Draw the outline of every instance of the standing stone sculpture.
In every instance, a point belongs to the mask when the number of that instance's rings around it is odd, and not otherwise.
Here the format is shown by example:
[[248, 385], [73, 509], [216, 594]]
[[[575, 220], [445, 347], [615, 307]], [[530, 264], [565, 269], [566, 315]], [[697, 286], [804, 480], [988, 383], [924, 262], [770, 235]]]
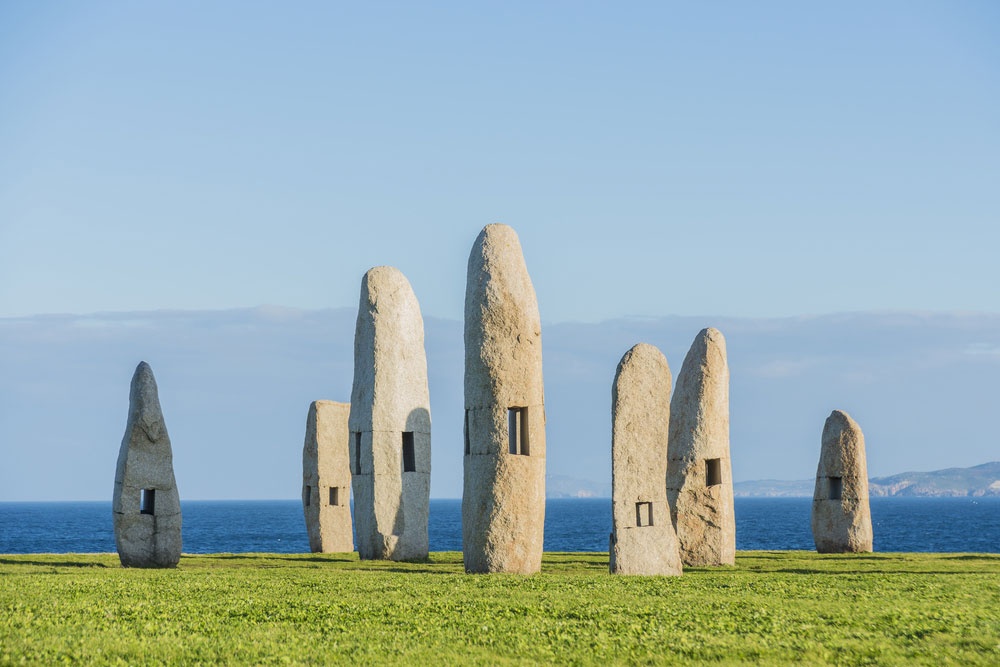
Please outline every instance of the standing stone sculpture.
[[465, 306], [465, 365], [464, 482], [462, 515], [464, 565], [468, 573], [500, 572], [530, 574], [540, 571], [542, 557], [545, 503], [545, 419], [542, 369], [541, 326], [536, 297], [515, 231], [506, 225], [492, 224], [485, 227], [476, 240], [469, 257]]
[[666, 486], [683, 562], [686, 566], [708, 566], [731, 565], [735, 563], [735, 520], [729, 438], [729, 375], [725, 340], [720, 331], [708, 327], [697, 335], [681, 367], [671, 405]]
[[812, 508], [811, 524], [816, 550], [821, 553], [872, 552], [873, 534], [869, 503], [868, 480], [864, 437], [858, 424], [844, 412], [835, 409], [827, 419], [824, 426]]
[[173, 470], [171, 445], [159, 403], [157, 385], [150, 366], [142, 361], [136, 368], [131, 382], [128, 421], [118, 456], [113, 497], [113, 518], [116, 546], [123, 567], [165, 568], [177, 566], [182, 548], [180, 503]]
[[394, 267], [382, 266], [370, 269], [363, 277], [355, 337], [354, 375], [349, 421], [350, 435], [350, 458], [354, 495], [354, 519], [359, 557], [364, 559], [414, 560], [427, 558], [431, 451], [431, 424], [423, 323], [418, 302], [406, 277]]
[[671, 520], [664, 482], [667, 465], [667, 452], [670, 410], [671, 374], [666, 358], [655, 346], [641, 343], [627, 351], [618, 366], [612, 390], [612, 495], [613, 529], [610, 542], [610, 573], [646, 575], [681, 575], [682, 567], [677, 538]]
[[348, 423], [350, 404], [319, 400], [311, 403], [308, 413], [303, 451], [303, 507], [311, 552], [336, 553], [353, 551], [352, 521], [349, 502], [351, 482]]

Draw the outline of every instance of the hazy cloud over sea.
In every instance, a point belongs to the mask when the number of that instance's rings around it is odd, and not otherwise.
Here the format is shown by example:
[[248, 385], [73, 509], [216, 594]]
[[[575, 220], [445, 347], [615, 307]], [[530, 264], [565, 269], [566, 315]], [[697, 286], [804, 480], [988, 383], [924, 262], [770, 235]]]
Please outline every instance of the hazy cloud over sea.
[[[266, 306], [253, 309], [214, 311], [166, 311], [0, 318], [0, 500], [103, 500], [111, 497], [115, 462], [127, 415], [129, 382], [136, 363], [145, 359], [153, 367], [174, 452], [176, 475], [182, 499], [296, 498], [301, 485], [301, 452], [307, 406], [314, 399], [350, 400], [355, 310], [343, 309], [309, 311]], [[593, 324], [564, 323], [543, 327], [549, 473], [606, 485], [610, 477], [610, 390], [621, 354], [639, 340], [662, 348], [676, 377], [690, 342], [701, 328], [714, 325], [727, 336], [731, 372], [732, 451], [734, 479], [807, 479], [814, 475], [823, 421], [832, 409], [847, 410], [865, 430], [871, 476], [972, 465], [995, 459], [998, 449], [993, 416], [998, 396], [996, 376], [1000, 368], [1000, 314], [890, 312], [773, 319], [693, 317], [625, 318]], [[463, 339], [459, 320], [425, 319], [433, 427], [432, 496], [460, 497], [462, 484]]]

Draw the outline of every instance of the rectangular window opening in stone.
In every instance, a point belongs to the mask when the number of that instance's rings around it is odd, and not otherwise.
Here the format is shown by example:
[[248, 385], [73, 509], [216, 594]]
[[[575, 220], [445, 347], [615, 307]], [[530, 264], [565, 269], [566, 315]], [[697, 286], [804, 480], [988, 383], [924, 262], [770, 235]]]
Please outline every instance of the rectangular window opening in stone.
[[842, 477], [829, 477], [829, 499], [834, 500], [842, 500]]
[[311, 486], [305, 486], [303, 492], [303, 500], [304, 506], [310, 506], [311, 502]]
[[464, 434], [464, 451], [465, 455], [469, 455], [471, 452], [470, 438], [469, 431], [469, 411], [467, 410], [465, 411]]
[[508, 410], [509, 453], [517, 455], [529, 455], [528, 420], [528, 409], [525, 407], [513, 407]]
[[361, 475], [361, 454], [362, 436], [361, 432], [354, 432], [355, 466], [355, 474]]
[[142, 488], [140, 496], [140, 513], [143, 514], [153, 515], [155, 512], [155, 489], [148, 489]]
[[334, 506], [339, 506], [339, 487], [329, 487], [329, 505]]
[[652, 502], [636, 502], [636, 527], [642, 527], [653, 526]]
[[720, 458], [706, 459], [706, 486], [712, 486], [719, 485], [722, 483], [721, 460]]
[[403, 464], [403, 472], [416, 472], [415, 458], [414, 432], [402, 432]]

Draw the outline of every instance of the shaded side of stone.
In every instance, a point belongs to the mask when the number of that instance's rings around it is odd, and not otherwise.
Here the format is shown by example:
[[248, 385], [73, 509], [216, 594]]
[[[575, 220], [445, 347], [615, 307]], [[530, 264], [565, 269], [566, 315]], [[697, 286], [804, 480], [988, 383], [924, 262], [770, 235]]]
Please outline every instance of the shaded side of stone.
[[464, 438], [463, 547], [465, 570], [476, 573], [502, 572], [531, 574], [541, 569], [545, 503], [545, 421], [540, 320], [537, 301], [517, 235], [510, 227], [495, 224], [486, 226], [476, 240], [469, 257], [465, 309], [465, 413]]
[[682, 567], [677, 538], [671, 520], [664, 483], [666, 472], [670, 408], [671, 376], [667, 360], [655, 346], [640, 343], [626, 352], [618, 366], [612, 390], [612, 496], [613, 529], [610, 542], [609, 565], [611, 573], [643, 575], [681, 575]]
[[431, 424], [423, 323], [418, 302], [406, 277], [394, 267], [375, 267], [367, 272], [362, 283], [355, 339], [355, 363], [349, 423], [351, 468], [354, 494], [354, 518], [359, 556], [363, 559], [415, 560], [427, 558], [431, 449]]
[[182, 546], [180, 502], [172, 465], [172, 449], [159, 402], [157, 385], [150, 366], [142, 361], [136, 368], [131, 383], [128, 419], [117, 462], [112, 507], [116, 546], [122, 565], [126, 567], [160, 568], [176, 566], [180, 558]]
[[871, 552], [873, 547], [873, 532], [870, 512], [867, 468], [864, 436], [859, 426], [847, 413], [836, 410], [827, 419], [824, 426], [812, 508], [811, 526], [817, 551], [823, 553]]
[[735, 519], [729, 439], [729, 373], [724, 336], [717, 329], [707, 328], [699, 332], [685, 358], [678, 376], [671, 407], [666, 484], [668, 498], [684, 564], [688, 566], [708, 566], [731, 565], [735, 563]]
[[351, 486], [349, 443], [349, 404], [323, 400], [311, 402], [306, 421], [306, 432], [303, 449], [303, 481], [302, 492], [303, 508], [311, 552], [337, 553], [353, 551], [352, 520], [349, 501]]

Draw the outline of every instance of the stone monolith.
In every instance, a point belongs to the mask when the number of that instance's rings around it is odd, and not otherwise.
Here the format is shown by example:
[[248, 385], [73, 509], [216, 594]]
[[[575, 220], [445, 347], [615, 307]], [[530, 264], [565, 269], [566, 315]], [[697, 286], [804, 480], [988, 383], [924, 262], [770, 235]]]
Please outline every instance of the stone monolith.
[[683, 563], [688, 566], [732, 565], [735, 561], [735, 521], [729, 438], [729, 375], [725, 339], [719, 330], [707, 327], [697, 335], [682, 364], [671, 403], [666, 487]]
[[671, 374], [666, 358], [656, 347], [641, 342], [626, 352], [618, 366], [612, 389], [612, 493], [613, 529], [610, 542], [610, 572], [620, 574], [653, 575], [681, 575], [682, 567], [677, 538], [671, 520], [664, 482], [666, 472], [670, 408]]
[[858, 424], [845, 412], [834, 410], [826, 420], [822, 434], [821, 451], [817, 472], [811, 519], [814, 540], [818, 553], [872, 552], [873, 534], [869, 503], [868, 480], [864, 437]]
[[351, 478], [349, 444], [350, 436], [348, 427], [350, 404], [318, 399], [311, 403], [308, 413], [303, 451], [303, 486], [302, 490], [303, 508], [311, 552], [331, 553], [354, 551], [350, 499]]
[[175, 567], [179, 561], [182, 547], [180, 503], [173, 470], [171, 445], [159, 402], [157, 385], [150, 366], [145, 362], [139, 362], [131, 382], [128, 420], [118, 456], [113, 496], [113, 519], [116, 545], [122, 566], [128, 567]]
[[540, 320], [536, 297], [515, 231], [506, 225], [492, 224], [485, 227], [476, 240], [469, 257], [465, 306], [465, 365], [464, 482], [462, 515], [464, 564], [468, 573], [502, 572], [530, 574], [541, 570], [545, 504], [545, 427]]
[[431, 424], [423, 323], [418, 301], [404, 275], [393, 267], [381, 266], [370, 269], [363, 277], [355, 337], [354, 376], [349, 418], [351, 467], [354, 496], [354, 522], [359, 556], [363, 559], [413, 560], [426, 558], [428, 554], [428, 529], [431, 458]]

